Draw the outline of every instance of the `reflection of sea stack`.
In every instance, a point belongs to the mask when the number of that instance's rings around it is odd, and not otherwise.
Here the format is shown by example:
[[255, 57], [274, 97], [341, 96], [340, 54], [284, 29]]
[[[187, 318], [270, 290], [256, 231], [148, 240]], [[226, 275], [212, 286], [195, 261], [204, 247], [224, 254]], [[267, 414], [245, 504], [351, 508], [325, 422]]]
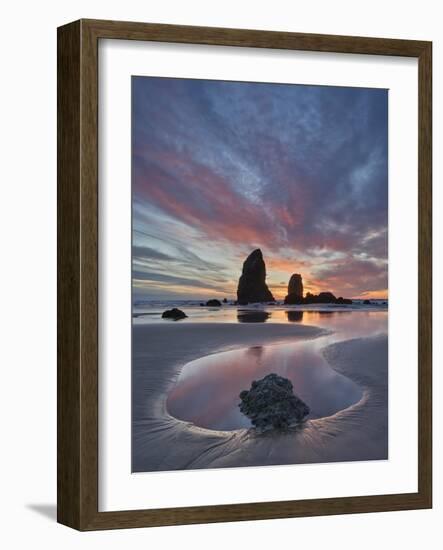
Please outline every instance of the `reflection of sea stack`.
[[288, 286], [288, 294], [285, 299], [284, 304], [301, 304], [303, 301], [303, 285], [302, 278], [300, 274], [293, 274], [290, 279]]
[[261, 302], [273, 302], [274, 298], [266, 284], [266, 270], [261, 249], [256, 249], [248, 256], [243, 265], [242, 274], [239, 280], [237, 295], [237, 300], [240, 305], [244, 305], [248, 303]]

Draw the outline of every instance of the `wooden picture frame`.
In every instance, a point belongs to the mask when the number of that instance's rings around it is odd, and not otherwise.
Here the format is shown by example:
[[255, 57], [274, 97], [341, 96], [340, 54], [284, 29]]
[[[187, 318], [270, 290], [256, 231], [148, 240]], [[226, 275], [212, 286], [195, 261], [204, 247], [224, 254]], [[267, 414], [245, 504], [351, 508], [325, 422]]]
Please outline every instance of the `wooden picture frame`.
[[[92, 20], [80, 20], [58, 28], [58, 522], [80, 530], [91, 530], [263, 519], [430, 508], [432, 504], [431, 300], [432, 296], [431, 220], [432, 118], [432, 42], [388, 39], [291, 33]], [[419, 165], [418, 169], [419, 205], [419, 325], [418, 390], [419, 394], [418, 489], [416, 493], [224, 505], [109, 512], [98, 512], [98, 189], [98, 43], [100, 39], [131, 40], [311, 51], [410, 57], [418, 58], [419, 114]]]

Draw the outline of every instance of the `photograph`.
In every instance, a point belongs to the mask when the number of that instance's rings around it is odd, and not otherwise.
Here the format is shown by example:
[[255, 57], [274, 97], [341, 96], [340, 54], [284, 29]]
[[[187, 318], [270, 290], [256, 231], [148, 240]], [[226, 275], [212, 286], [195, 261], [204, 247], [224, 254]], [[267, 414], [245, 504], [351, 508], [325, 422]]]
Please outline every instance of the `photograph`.
[[379, 460], [388, 460], [388, 89], [132, 76], [132, 472], [145, 472]]

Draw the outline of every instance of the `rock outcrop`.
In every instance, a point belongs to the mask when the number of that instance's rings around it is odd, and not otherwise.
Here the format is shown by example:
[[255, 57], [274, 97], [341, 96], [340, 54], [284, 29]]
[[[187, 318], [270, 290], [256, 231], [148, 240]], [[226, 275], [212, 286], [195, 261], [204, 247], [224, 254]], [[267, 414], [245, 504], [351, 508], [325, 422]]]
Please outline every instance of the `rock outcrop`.
[[305, 303], [336, 303], [337, 299], [332, 292], [321, 292], [317, 295], [314, 295], [308, 292], [305, 299]]
[[213, 307], [221, 307], [222, 305], [222, 303], [217, 299], [211, 299], [206, 302], [206, 306]]
[[239, 396], [241, 400], [239, 406], [241, 412], [250, 418], [253, 425], [260, 431], [266, 431], [272, 429], [283, 430], [298, 424], [309, 414], [310, 410], [308, 406], [298, 397], [293, 393], [293, 386], [290, 380], [273, 373], [271, 373], [260, 380], [252, 382], [251, 389], [242, 391]]
[[176, 320], [187, 318], [187, 315], [181, 310], [177, 308], [172, 308], [174, 309], [164, 311], [162, 314], [162, 318]]
[[353, 303], [351, 299], [344, 298], [342, 297], [336, 298], [334, 294], [330, 292], [321, 292], [317, 295], [312, 294], [308, 292], [304, 298], [302, 303], [307, 304], [340, 304], [345, 305], [345, 304], [349, 305]]
[[300, 274], [293, 274], [290, 279], [288, 286], [288, 294], [285, 298], [284, 303], [287, 304], [299, 304], [303, 303], [303, 285], [302, 278]]
[[290, 279], [288, 286], [288, 295], [285, 297], [284, 304], [288, 305], [301, 304], [343, 304], [352, 304], [352, 300], [341, 297], [337, 298], [330, 292], [320, 292], [317, 296], [309, 292], [303, 298], [303, 284], [301, 274], [293, 274]]
[[239, 280], [237, 295], [237, 301], [239, 305], [245, 305], [249, 303], [260, 302], [275, 302], [274, 298], [267, 286], [266, 281], [266, 268], [262, 253], [260, 249], [256, 249], [248, 256], [243, 265], [242, 274]]
[[342, 298], [344, 297], [338, 297], [336, 301], [337, 304], [346, 304], [351, 305], [353, 303], [352, 299]]

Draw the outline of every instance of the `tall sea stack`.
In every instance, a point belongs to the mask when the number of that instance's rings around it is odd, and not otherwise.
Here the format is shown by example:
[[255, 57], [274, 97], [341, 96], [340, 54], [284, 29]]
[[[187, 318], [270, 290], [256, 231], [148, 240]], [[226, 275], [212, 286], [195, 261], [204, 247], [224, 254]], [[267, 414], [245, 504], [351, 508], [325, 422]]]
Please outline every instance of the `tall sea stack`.
[[285, 298], [284, 303], [287, 304], [299, 304], [303, 303], [303, 285], [302, 278], [300, 274], [293, 274], [290, 279], [288, 286], [288, 294]]
[[262, 253], [260, 249], [256, 249], [248, 256], [243, 265], [242, 274], [239, 280], [237, 295], [237, 300], [240, 305], [245, 305], [249, 303], [260, 302], [275, 302], [274, 298], [266, 284], [266, 269]]

